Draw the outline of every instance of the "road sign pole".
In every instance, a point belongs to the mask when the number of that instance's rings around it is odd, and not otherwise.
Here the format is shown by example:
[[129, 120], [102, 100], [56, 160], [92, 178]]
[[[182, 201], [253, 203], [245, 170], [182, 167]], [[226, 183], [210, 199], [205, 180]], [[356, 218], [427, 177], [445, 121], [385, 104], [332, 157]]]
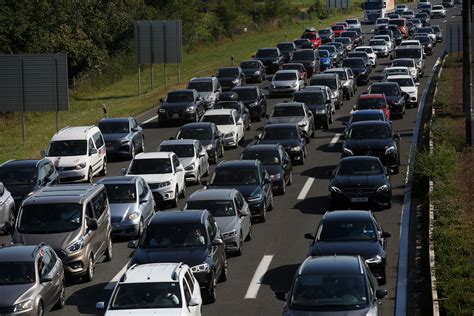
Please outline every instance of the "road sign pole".
[[151, 89], [152, 91], [154, 86], [153, 77], [153, 64], [151, 64], [150, 73], [151, 79], [150, 77], [151, 81]]
[[177, 65], [177, 82], [180, 83], [181, 68], [179, 62]]
[[473, 132], [473, 128], [472, 124], [473, 120], [472, 114], [473, 114], [471, 101], [472, 99], [471, 89], [472, 85], [472, 66], [471, 43], [471, 0], [464, 0], [463, 3], [463, 108], [465, 109], [466, 123], [465, 121], [466, 133], [466, 145], [470, 148], [473, 144], [474, 137]]
[[137, 67], [137, 94], [139, 97], [141, 90], [141, 77], [140, 79], [141, 75], [140, 64], [138, 64]]

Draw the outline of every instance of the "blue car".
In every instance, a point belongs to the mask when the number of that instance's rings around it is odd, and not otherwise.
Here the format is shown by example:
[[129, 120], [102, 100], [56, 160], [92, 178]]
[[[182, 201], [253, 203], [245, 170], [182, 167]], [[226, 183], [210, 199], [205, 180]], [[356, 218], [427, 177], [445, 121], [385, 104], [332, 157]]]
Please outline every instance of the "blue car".
[[319, 50], [319, 55], [321, 72], [327, 69], [333, 68], [333, 58], [330, 52], [326, 50]]

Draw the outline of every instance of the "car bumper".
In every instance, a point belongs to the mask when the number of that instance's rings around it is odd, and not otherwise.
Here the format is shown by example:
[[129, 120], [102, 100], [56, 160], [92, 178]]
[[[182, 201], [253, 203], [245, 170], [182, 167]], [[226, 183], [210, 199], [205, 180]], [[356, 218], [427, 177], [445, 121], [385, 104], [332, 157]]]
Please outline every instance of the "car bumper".
[[60, 182], [64, 183], [67, 182], [77, 182], [86, 181], [88, 176], [88, 168], [83, 168], [85, 169], [77, 170], [63, 171], [59, 171], [59, 178]]
[[201, 289], [207, 289], [212, 282], [211, 281], [211, 274], [207, 272], [193, 272], [194, 277], [195, 277], [198, 282]]
[[293, 94], [293, 93], [298, 91], [300, 89], [297, 87], [288, 87], [278, 88], [280, 87], [274, 88], [270, 87], [270, 94], [274, 95], [279, 94]]
[[158, 113], [159, 115], [159, 123], [174, 122], [190, 121], [192, 122], [196, 121], [196, 118], [197, 112], [189, 113], [184, 112], [186, 113], [179, 114], [181, 113]]
[[185, 178], [186, 182], [196, 182], [198, 178], [198, 174], [199, 170], [197, 168], [193, 170], [189, 170], [185, 172]]
[[282, 174], [281, 178], [277, 179], [271, 179], [272, 185], [272, 192], [280, 192], [283, 188], [285, 184], [285, 180], [283, 175]]
[[386, 195], [374, 195], [376, 194], [361, 196], [346, 196], [342, 194], [336, 194], [332, 193], [330, 197], [331, 201], [331, 208], [334, 209], [371, 209], [385, 209], [389, 207], [391, 202], [391, 193]]
[[229, 146], [237, 146], [238, 144], [238, 142], [235, 136], [234, 137], [224, 138], [223, 143], [224, 141], [224, 146], [228, 147]]
[[176, 196], [177, 192], [175, 192], [171, 186], [166, 187], [157, 189], [151, 189], [154, 198], [157, 203], [161, 203], [171, 201], [175, 199], [175, 194]]
[[382, 262], [378, 263], [367, 263], [373, 275], [377, 280], [384, 279], [386, 276], [385, 262], [383, 259]]
[[236, 235], [230, 237], [224, 238], [225, 247], [227, 252], [234, 252], [239, 250], [240, 236], [236, 234]]
[[391, 105], [390, 107], [391, 115], [399, 115], [403, 114], [404, 109], [404, 105]]
[[247, 202], [249, 205], [249, 207], [251, 215], [252, 218], [256, 218], [261, 217], [264, 215], [265, 211], [265, 203], [263, 198], [261, 201], [253, 202]]
[[88, 253], [85, 248], [81, 250], [76, 253], [72, 254], [68, 254], [65, 250], [60, 250], [54, 249], [58, 257], [62, 261], [64, 269], [65, 274], [70, 277], [80, 277], [86, 274], [88, 266]]
[[127, 155], [127, 157], [130, 153], [130, 143], [123, 144], [119, 143], [106, 142], [106, 154], [109, 155]]
[[139, 232], [139, 223], [134, 223], [131, 221], [126, 221], [118, 223], [113, 223], [112, 226], [112, 235], [116, 237], [132, 237], [136, 236]]

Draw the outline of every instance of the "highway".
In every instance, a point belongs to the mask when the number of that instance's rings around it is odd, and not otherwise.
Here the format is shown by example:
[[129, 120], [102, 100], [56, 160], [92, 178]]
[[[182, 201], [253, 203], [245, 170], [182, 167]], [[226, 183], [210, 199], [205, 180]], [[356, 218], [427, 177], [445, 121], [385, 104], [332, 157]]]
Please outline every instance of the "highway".
[[[293, 184], [287, 187], [286, 195], [275, 195], [274, 210], [268, 213], [266, 222], [254, 224], [252, 240], [245, 243], [242, 256], [229, 258], [229, 277], [227, 281], [217, 285], [217, 303], [203, 306], [203, 315], [280, 315], [284, 304], [273, 296], [275, 290], [288, 290], [297, 267], [306, 258], [309, 242], [303, 238], [304, 233], [314, 231], [321, 217], [328, 209], [328, 178], [327, 171], [334, 169], [340, 158], [342, 142], [338, 137], [344, 129], [343, 122], [347, 120], [358, 95], [366, 90], [367, 86], [359, 86], [356, 96], [344, 102], [344, 106], [336, 112], [333, 123], [328, 130], [318, 130], [308, 146], [308, 158], [304, 166], [293, 166]], [[404, 119], [393, 121], [394, 131], [401, 135], [401, 164], [400, 173], [392, 176], [393, 196], [392, 208], [374, 213], [385, 230], [392, 233], [387, 250], [387, 284], [381, 287], [388, 289], [389, 294], [382, 304], [383, 315], [393, 315], [394, 309], [401, 215], [406, 167], [411, 144], [411, 138], [415, 124], [416, 108], [408, 108]], [[87, 283], [68, 284], [66, 291], [67, 296], [66, 305], [63, 310], [53, 311], [51, 315], [97, 314], [95, 307], [96, 302], [106, 300], [109, 296], [114, 283], [123, 271], [132, 251], [127, 248], [127, 240], [116, 240], [113, 247], [114, 255], [112, 262], [97, 264], [94, 281]], [[177, 127], [160, 128], [155, 117], [156, 107], [136, 118], [145, 129], [146, 151], [155, 151], [160, 142], [176, 135]], [[258, 123], [252, 123], [251, 130], [246, 132], [245, 139], [237, 149], [225, 150], [225, 160], [238, 159], [241, 152], [261, 131], [265, 123], [265, 119]], [[446, 31], [446, 23], [460, 21], [460, 6], [447, 9], [447, 18], [432, 20], [431, 25], [438, 24]], [[424, 84], [444, 43], [435, 46], [434, 54], [426, 58], [425, 73], [420, 82], [419, 93], [423, 92]], [[378, 81], [384, 68], [391, 64], [390, 58], [380, 58], [371, 75], [371, 82]], [[108, 168], [109, 175], [120, 175], [120, 170], [128, 165], [129, 161], [109, 161]], [[363, 25], [366, 43], [371, 35], [373, 25]], [[289, 98], [267, 99], [269, 112], [272, 106]], [[203, 187], [199, 186], [188, 186], [186, 196]], [[10, 236], [0, 236], [0, 243], [9, 243]], [[261, 85], [268, 95], [268, 80]], [[179, 207], [183, 206], [186, 199], [180, 199]]]

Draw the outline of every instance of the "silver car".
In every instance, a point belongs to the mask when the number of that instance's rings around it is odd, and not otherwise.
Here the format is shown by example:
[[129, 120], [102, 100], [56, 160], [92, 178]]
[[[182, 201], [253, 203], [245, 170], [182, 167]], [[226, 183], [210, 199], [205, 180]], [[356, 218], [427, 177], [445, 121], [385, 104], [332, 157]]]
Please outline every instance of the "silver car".
[[347, 101], [348, 100], [356, 93], [357, 89], [357, 84], [353, 73], [351, 68], [344, 67], [346, 68], [335, 68], [329, 69], [324, 71], [324, 73], [336, 73], [338, 74], [342, 84], [344, 97]]
[[156, 204], [154, 200], [153, 195], [148, 185], [141, 176], [118, 176], [116, 177], [108, 177], [100, 179], [98, 183], [103, 183], [106, 189], [111, 213], [112, 235], [116, 237], [139, 237], [156, 210]]
[[383, 57], [387, 57], [389, 54], [391, 50], [390, 44], [384, 39], [371, 39], [369, 42], [369, 46], [371, 46], [373, 50], [377, 55], [378, 56]]
[[305, 135], [309, 142], [309, 137], [314, 137], [315, 129], [314, 118], [312, 113], [307, 107], [304, 103], [298, 102], [288, 102], [286, 103], [280, 103], [275, 105], [271, 114], [268, 118], [267, 124], [290, 123], [297, 124], [305, 134]]
[[0, 183], [0, 229], [5, 233], [9, 233], [10, 228], [14, 225], [15, 219], [15, 203], [13, 198], [11, 194], [5, 187], [1, 181]]
[[291, 94], [302, 89], [304, 86], [304, 80], [301, 79], [297, 70], [278, 70], [274, 75], [271, 81], [269, 89], [270, 97], [280, 94]]
[[198, 140], [188, 139], [179, 139], [175, 140], [170, 140], [164, 141], [158, 146], [158, 151], [163, 152], [174, 152], [177, 156], [185, 170], [185, 176], [186, 182], [189, 182], [199, 184], [202, 176], [207, 176], [209, 173], [209, 158], [207, 152]]
[[241, 193], [235, 189], [209, 189], [194, 192], [188, 199], [185, 208], [187, 210], [198, 210], [207, 209], [213, 215], [222, 234], [226, 247], [226, 251], [236, 253], [241, 256], [244, 241], [250, 240], [252, 235], [251, 217], [249, 207]]

